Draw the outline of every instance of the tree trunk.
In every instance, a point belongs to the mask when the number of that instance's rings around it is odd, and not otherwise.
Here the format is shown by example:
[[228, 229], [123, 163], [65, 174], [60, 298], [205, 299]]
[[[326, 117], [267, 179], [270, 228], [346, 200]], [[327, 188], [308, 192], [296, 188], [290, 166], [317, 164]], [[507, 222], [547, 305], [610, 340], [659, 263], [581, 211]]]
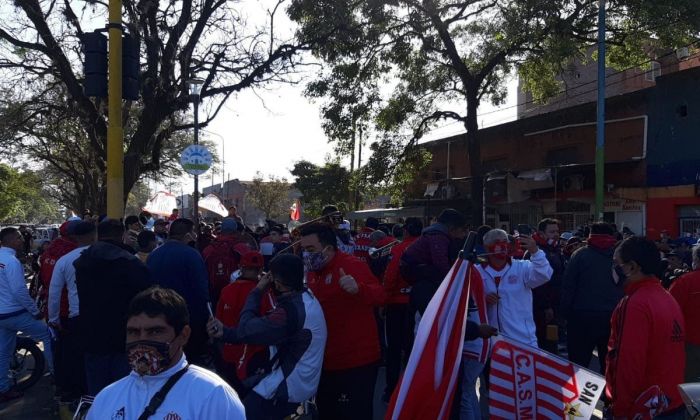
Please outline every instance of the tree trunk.
[[477, 117], [478, 97], [477, 90], [467, 89], [467, 116], [464, 124], [467, 131], [466, 135], [468, 159], [470, 168], [470, 173], [472, 178], [471, 185], [471, 225], [475, 228], [484, 223], [483, 212], [484, 201], [483, 196], [484, 180], [484, 176], [482, 168], [478, 130], [479, 130]]

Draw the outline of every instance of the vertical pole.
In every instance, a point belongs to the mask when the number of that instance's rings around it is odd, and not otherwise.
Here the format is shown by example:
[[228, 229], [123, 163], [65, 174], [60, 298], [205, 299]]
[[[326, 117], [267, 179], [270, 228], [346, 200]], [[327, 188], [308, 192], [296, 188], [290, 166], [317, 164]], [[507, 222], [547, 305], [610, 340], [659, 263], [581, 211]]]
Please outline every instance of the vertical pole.
[[[355, 157], [356, 135], [356, 121], [353, 117], [352, 125], [351, 140], [351, 150], [350, 174], [351, 178], [355, 169]], [[351, 190], [349, 198], [350, 202], [356, 201], [355, 196], [356, 198], [357, 190]], [[359, 210], [356, 207], [355, 210]], [[354, 222], [357, 224], [357, 221]]]
[[[194, 179], [193, 209], [193, 219], [195, 227], [195, 231], [199, 234], [200, 233], [199, 220], [199, 212], [198, 208], [199, 196], [199, 176], [195, 174]], [[199, 142], [198, 111], [199, 99], [199, 95], [194, 95], [194, 144], [198, 146]]]
[[446, 174], [446, 178], [449, 182], [450, 178], [450, 170], [451, 146], [451, 142], [448, 142], [447, 145], [447, 163]]
[[596, 145], [595, 166], [595, 220], [603, 220], [604, 179], [604, 166], [605, 160], [604, 156], [605, 136], [605, 78], [606, 46], [605, 42], [606, 28], [605, 24], [606, 16], [606, 4], [605, 0], [599, 0], [598, 29], [598, 88], [597, 111]]
[[119, 219], [123, 217], [124, 207], [124, 161], [122, 115], [122, 57], [121, 0], [109, 0], [109, 8], [108, 29], [109, 36], [108, 65], [108, 118], [107, 153], [107, 214], [109, 218]]
[[[359, 172], [362, 164], [362, 157], [363, 135], [363, 128], [361, 123], [359, 127], [358, 158], [358, 163], [357, 168]], [[359, 191], [355, 190], [355, 209], [358, 210], [360, 209], [360, 196]]]

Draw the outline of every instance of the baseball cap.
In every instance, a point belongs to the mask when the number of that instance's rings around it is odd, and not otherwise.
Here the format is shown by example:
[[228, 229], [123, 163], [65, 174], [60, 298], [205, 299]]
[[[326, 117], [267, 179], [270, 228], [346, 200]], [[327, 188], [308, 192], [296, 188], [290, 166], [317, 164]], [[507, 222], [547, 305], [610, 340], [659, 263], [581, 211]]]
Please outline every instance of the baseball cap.
[[79, 220], [69, 220], [65, 222], [59, 227], [59, 232], [61, 236], [67, 236], [75, 234], [75, 227], [82, 222]]
[[264, 265], [264, 259], [261, 253], [257, 251], [249, 251], [242, 256], [240, 264], [241, 268], [262, 268]]
[[85, 221], [81, 221], [76, 224], [76, 225], [73, 231], [73, 234], [80, 236], [89, 234], [95, 231], [96, 227], [94, 223]]
[[222, 220], [221, 227], [221, 232], [224, 233], [233, 233], [237, 231], [238, 225], [234, 218], [225, 218]]

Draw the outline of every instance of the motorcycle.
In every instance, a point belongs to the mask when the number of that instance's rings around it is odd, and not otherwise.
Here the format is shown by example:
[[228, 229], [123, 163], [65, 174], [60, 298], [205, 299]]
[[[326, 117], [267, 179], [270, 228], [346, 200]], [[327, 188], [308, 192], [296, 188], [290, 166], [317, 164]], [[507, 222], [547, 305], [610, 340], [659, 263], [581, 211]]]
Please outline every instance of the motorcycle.
[[10, 368], [9, 372], [11, 379], [13, 389], [21, 392], [26, 390], [36, 384], [44, 374], [46, 364], [44, 356], [42, 351], [33, 339], [20, 333], [16, 337], [16, 349], [10, 361]]

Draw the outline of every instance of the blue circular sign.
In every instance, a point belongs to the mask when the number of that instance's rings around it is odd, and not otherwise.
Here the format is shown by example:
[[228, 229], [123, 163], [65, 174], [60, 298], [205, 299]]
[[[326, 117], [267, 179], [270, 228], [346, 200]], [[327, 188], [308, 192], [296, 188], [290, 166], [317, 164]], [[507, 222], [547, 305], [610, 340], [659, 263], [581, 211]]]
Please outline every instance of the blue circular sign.
[[180, 162], [183, 169], [188, 173], [192, 175], [200, 175], [206, 172], [211, 166], [213, 161], [213, 157], [206, 147], [201, 145], [189, 145], [182, 153]]

